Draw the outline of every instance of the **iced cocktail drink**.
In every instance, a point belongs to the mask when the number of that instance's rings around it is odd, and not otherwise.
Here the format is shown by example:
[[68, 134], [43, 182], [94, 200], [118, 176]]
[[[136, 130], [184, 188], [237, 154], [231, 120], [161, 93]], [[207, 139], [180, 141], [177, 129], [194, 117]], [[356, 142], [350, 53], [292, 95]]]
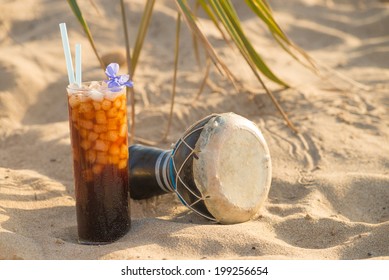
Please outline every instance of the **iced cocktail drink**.
[[126, 233], [130, 227], [128, 191], [128, 136], [125, 87], [108, 88], [104, 82], [93, 82], [89, 83], [83, 83], [81, 87], [71, 85], [67, 87], [68, 97], [69, 118], [73, 159], [77, 218], [79, 242], [87, 244], [101, 244], [115, 241]]

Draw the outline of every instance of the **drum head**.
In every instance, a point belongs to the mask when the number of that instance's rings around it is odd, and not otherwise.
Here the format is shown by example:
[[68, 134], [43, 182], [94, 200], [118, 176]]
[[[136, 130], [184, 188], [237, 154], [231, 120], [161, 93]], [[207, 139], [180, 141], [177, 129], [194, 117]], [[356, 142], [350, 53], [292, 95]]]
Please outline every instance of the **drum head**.
[[197, 157], [193, 159], [193, 175], [196, 186], [204, 199], [206, 208], [218, 222], [227, 224], [244, 222], [258, 215], [260, 208], [267, 197], [271, 182], [271, 162], [269, 150], [262, 134], [254, 123], [234, 113], [226, 113], [214, 116], [206, 123], [196, 143]]

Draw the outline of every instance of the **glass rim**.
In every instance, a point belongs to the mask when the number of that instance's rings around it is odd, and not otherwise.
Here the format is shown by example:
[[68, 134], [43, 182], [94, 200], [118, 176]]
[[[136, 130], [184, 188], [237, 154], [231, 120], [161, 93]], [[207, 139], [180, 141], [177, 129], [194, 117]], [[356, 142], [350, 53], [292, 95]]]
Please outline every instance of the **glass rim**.
[[[120, 86], [116, 87], [99, 89], [83, 88], [79, 88], [77, 84], [68, 84], [66, 87], [67, 90], [69, 90], [77, 92], [84, 92], [86, 93], [91, 91], [92, 90], [96, 90], [102, 92], [119, 92], [125, 88], [125, 85]], [[100, 83], [104, 82], [104, 80], [100, 80], [98, 81], [86, 81], [81, 83], [81, 85], [88, 85], [92, 83], [92, 82], [96, 82]]]

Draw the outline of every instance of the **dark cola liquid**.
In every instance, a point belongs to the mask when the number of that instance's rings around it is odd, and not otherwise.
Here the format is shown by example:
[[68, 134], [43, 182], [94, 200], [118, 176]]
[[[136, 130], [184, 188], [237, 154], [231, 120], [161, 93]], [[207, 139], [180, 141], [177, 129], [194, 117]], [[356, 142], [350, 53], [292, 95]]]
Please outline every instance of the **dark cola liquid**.
[[[119, 170], [115, 165], [106, 165], [100, 174], [93, 176], [93, 180], [85, 180], [79, 171], [75, 173], [80, 174], [75, 178], [76, 204], [79, 242], [88, 244], [99, 243], [112, 242], [120, 238], [129, 230], [130, 224], [128, 205], [128, 172], [125, 170]], [[77, 162], [75, 162], [75, 168], [77, 168]]]

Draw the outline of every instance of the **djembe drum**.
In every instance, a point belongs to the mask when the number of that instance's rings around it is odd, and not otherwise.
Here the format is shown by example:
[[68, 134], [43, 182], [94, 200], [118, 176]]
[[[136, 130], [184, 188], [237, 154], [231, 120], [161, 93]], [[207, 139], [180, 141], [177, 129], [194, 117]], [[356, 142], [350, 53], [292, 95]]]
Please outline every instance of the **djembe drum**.
[[259, 214], [259, 210], [268, 194], [271, 181], [271, 163], [270, 154], [265, 139], [256, 125], [252, 122], [241, 116], [231, 113], [210, 115], [191, 126], [176, 143], [171, 151], [138, 145], [129, 146], [130, 160], [130, 196], [134, 199], [143, 199], [170, 192], [174, 192], [184, 205], [198, 214], [212, 221], [227, 224], [238, 223], [250, 220]]

